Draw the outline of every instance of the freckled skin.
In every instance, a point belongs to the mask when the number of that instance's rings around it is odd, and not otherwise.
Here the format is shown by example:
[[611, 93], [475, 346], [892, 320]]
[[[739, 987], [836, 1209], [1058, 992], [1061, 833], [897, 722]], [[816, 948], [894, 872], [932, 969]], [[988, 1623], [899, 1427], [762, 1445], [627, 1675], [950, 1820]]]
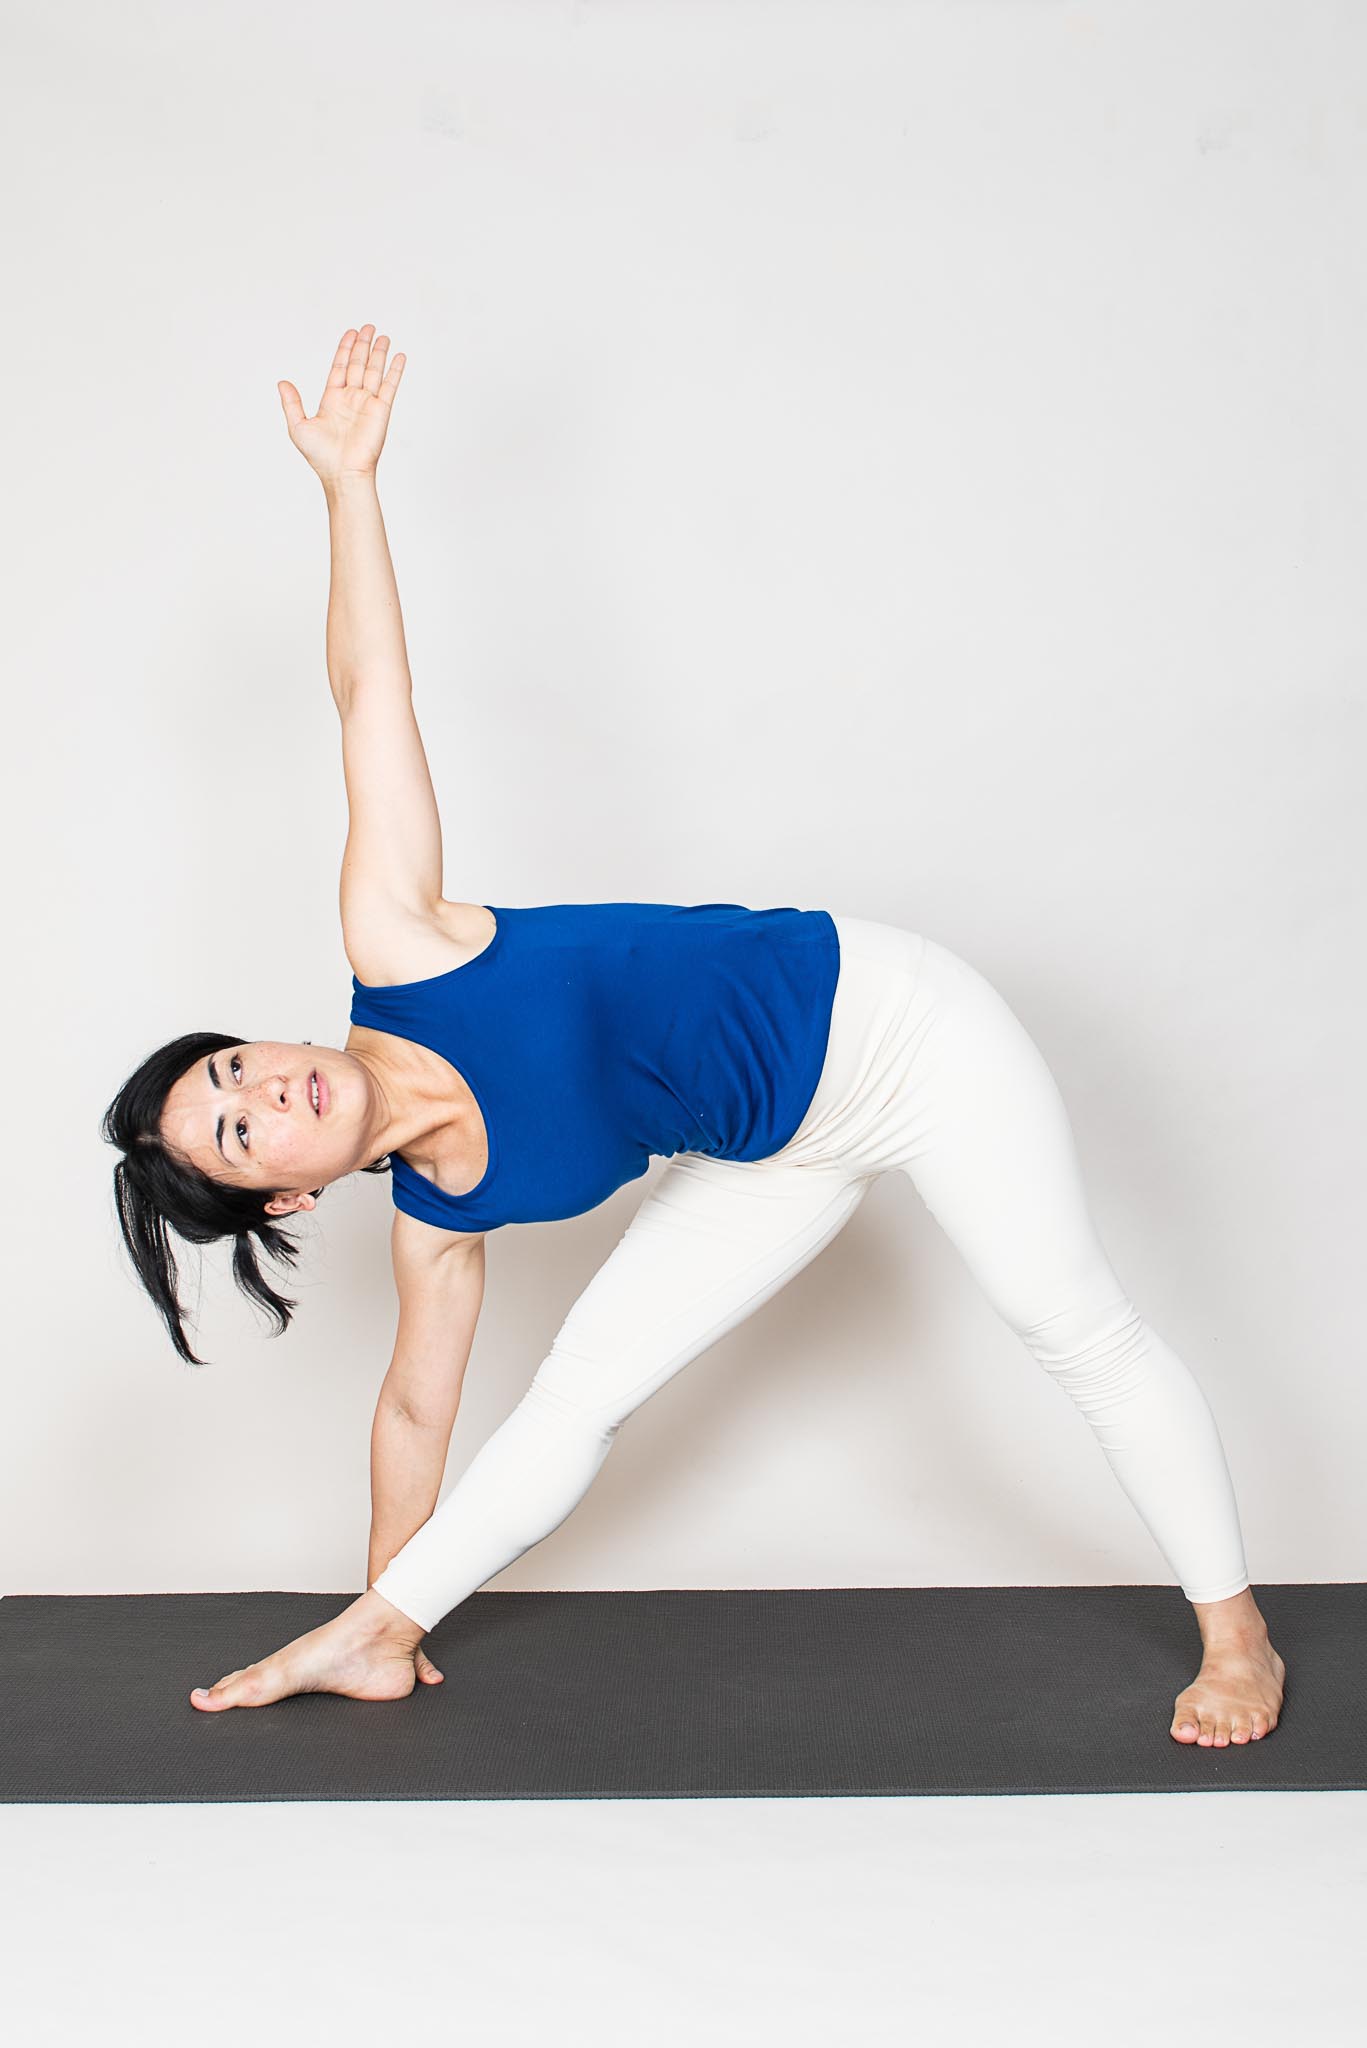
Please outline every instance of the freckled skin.
[[[198, 1061], [169, 1090], [160, 1125], [163, 1140], [209, 1177], [233, 1186], [272, 1191], [266, 1213], [280, 1217], [316, 1207], [316, 1191], [394, 1152], [421, 1149], [451, 1128], [452, 1104], [417, 1047], [408, 1052], [384, 1043], [382, 1034], [369, 1034], [370, 1042], [341, 1048], [273, 1041], [250, 1042], [212, 1055], [219, 1088], [209, 1078], [207, 1059]], [[324, 1115], [314, 1114], [307, 1079], [315, 1068], [324, 1077], [329, 1095]], [[218, 1117], [223, 1118], [223, 1154], [214, 1139]]]

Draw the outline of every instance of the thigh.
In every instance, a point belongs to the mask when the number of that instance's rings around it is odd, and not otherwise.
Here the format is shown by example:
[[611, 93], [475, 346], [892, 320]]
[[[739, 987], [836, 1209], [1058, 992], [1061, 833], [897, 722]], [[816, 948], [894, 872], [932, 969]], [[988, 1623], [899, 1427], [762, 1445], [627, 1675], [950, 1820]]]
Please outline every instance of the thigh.
[[1060, 1089], [1040, 1050], [1000, 993], [973, 967], [934, 941], [927, 942], [919, 991], [934, 1017], [915, 1070], [915, 1142], [901, 1164], [997, 1312], [1020, 1334], [1076, 1308], [1124, 1298], [1092, 1218], [1071, 1123]]
[[543, 1391], [611, 1426], [637, 1407], [688, 1362], [757, 1309], [830, 1242], [859, 1205], [869, 1184], [833, 1166], [789, 1165], [777, 1161], [739, 1162], [686, 1153], [671, 1160], [616, 1246], [576, 1300], [533, 1382]]

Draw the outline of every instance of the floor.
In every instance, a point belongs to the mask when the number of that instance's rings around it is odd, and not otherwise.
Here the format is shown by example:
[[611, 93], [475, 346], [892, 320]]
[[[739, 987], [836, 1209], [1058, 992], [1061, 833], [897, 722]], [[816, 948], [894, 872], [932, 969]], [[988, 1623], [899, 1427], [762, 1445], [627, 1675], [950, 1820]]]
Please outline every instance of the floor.
[[1168, 2048], [1172, 2042], [1358, 2048], [1363, 2039], [1357, 1939], [1367, 1918], [1367, 1793], [1055, 1797], [0, 1807], [0, 1973], [9, 2038], [17, 2043], [186, 2044], [186, 2048], [440, 2041], [485, 2048], [552, 2043], [629, 2048], [1011, 2044], [1009, 2048]]

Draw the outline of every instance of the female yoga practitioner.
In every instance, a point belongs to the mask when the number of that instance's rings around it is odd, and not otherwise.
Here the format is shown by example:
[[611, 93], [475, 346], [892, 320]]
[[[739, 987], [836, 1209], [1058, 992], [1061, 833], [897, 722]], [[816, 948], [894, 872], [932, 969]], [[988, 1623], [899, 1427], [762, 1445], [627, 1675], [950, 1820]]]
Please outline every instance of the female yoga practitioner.
[[[1205, 1651], [1197, 1677], [1176, 1700], [1170, 1735], [1212, 1747], [1259, 1738], [1277, 1725], [1285, 1676], [1250, 1588], [1234, 1494], [1215, 1420], [1193, 1375], [1127, 1298], [1092, 1225], [1066, 1108], [1043, 1057], [1003, 998], [971, 966], [927, 936], [826, 911], [614, 902], [510, 908], [444, 900], [440, 821], [414, 711], [400, 610], [375, 477], [403, 361], [370, 326], [344, 333], [314, 419], [288, 382], [279, 386], [289, 433], [325, 486], [333, 549], [326, 660], [339, 713], [350, 819], [339, 893], [345, 949], [353, 970], [352, 1030], [340, 1050], [192, 1033], [155, 1052], [110, 1105], [103, 1134], [124, 1151], [115, 1171], [120, 1223], [131, 1258], [188, 1362], [166, 1226], [197, 1243], [232, 1235], [237, 1284], [287, 1326], [291, 1307], [259, 1274], [249, 1239], [290, 1260], [299, 1250], [272, 1220], [314, 1207], [325, 1184], [391, 1163], [398, 1337], [374, 1418], [368, 1590], [334, 1619], [190, 1699], [205, 1710], [262, 1705], [307, 1690], [380, 1701], [441, 1680], [420, 1640], [454, 1606], [562, 1523], [587, 1491], [625, 1417], [824, 1249], [884, 1171], [906, 1172], [993, 1306], [1077, 1406], [1195, 1609]], [[519, 1404], [435, 1507], [483, 1291], [487, 1230], [582, 1213], [646, 1170], [652, 1154], [671, 1161], [575, 1304]]]

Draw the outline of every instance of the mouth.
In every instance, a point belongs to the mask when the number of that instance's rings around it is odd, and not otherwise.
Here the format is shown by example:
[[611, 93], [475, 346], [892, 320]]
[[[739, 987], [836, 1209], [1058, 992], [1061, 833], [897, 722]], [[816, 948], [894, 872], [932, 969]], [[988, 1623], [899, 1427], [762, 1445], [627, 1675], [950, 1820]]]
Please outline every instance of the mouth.
[[310, 1074], [308, 1080], [309, 1099], [315, 1114], [321, 1117], [325, 1112], [328, 1105], [328, 1094], [326, 1081], [316, 1068]]

